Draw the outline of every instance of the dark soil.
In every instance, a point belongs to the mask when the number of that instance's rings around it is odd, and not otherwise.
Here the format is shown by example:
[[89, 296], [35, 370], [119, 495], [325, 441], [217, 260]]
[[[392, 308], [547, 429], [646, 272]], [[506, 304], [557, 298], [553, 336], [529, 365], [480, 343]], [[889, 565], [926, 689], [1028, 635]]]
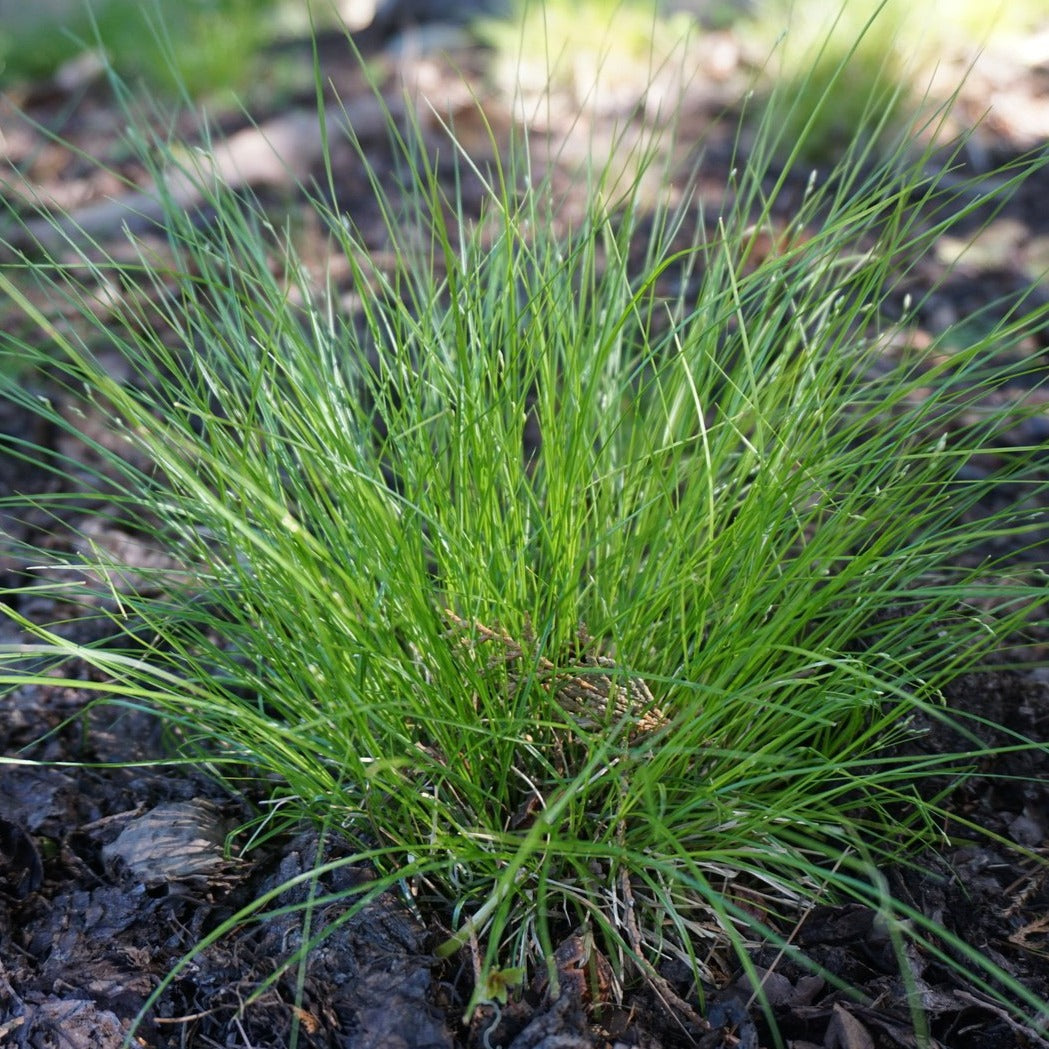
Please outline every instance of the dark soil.
[[[82, 669], [85, 688], [31, 684], [0, 699], [0, 939], [0, 1046], [116, 1049], [166, 973], [178, 971], [137, 1027], [133, 1043], [167, 1049], [216, 1046], [276, 1048], [288, 1045], [362, 1048], [455, 1046], [560, 1049], [594, 1046], [759, 1047], [774, 1044], [769, 1022], [742, 970], [700, 995], [685, 973], [668, 966], [659, 987], [638, 987], [614, 1004], [580, 978], [580, 943], [568, 934], [556, 958], [567, 991], [553, 1001], [539, 984], [499, 1014], [484, 1009], [465, 1025], [461, 1015], [471, 991], [469, 958], [439, 964], [432, 955], [437, 931], [399, 897], [383, 896], [347, 920], [345, 902], [314, 907], [311, 934], [331, 930], [302, 968], [267, 982], [303, 940], [301, 912], [240, 924], [181, 964], [196, 943], [243, 907], [339, 852], [308, 828], [236, 857], [225, 852], [226, 835], [249, 817], [248, 802], [231, 798], [197, 769], [163, 764], [164, 736], [146, 713], [91, 705], [90, 672]], [[990, 959], [1049, 1004], [1049, 749], [1009, 749], [1017, 737], [1049, 742], [1049, 672], [1002, 669], [959, 681], [948, 698], [952, 708], [985, 719], [985, 742], [1000, 747], [952, 797], [941, 850], [883, 874], [894, 893]], [[876, 912], [858, 905], [816, 906], [795, 934], [805, 957], [859, 992], [848, 993], [770, 950], [753, 954], [770, 1010], [786, 1043], [798, 1049], [917, 1046], [909, 1000], [926, 1016], [932, 1045], [963, 1049], [1049, 1046], [1049, 1012], [1040, 1027], [1015, 1021], [975, 978], [966, 981], [937, 957], [950, 943], [908, 948], [904, 974]], [[1044, 168], [1026, 182], [982, 235], [975, 258], [944, 279], [952, 246], [930, 253], [910, 278], [914, 292], [938, 285], [919, 318], [926, 334], [971, 316], [1004, 295], [1026, 290], [1047, 301], [1034, 276], [1049, 262], [1049, 174]], [[7, 186], [9, 202], [39, 196], [90, 219], [90, 208], [129, 189], [17, 117], [3, 98], [1, 147], [26, 180]], [[1006, 101], [965, 156], [977, 172], [988, 157], [1001, 161], [1039, 144], [1036, 114], [1049, 112], [1049, 47], [1042, 64], [999, 61], [981, 69], [962, 98], [960, 113], [982, 111], [990, 94]], [[143, 186], [147, 174], [120, 149], [121, 117], [98, 82], [37, 85], [17, 100], [31, 118]], [[26, 505], [0, 504], [0, 584], [21, 585], [27, 564], [18, 544], [69, 547], [90, 516], [91, 503], [70, 504], [68, 521], [56, 522], [30, 508], [31, 496], [56, 484], [37, 462], [0, 458], [0, 497], [23, 496]], [[452, 64], [431, 55], [393, 61], [384, 36], [361, 40], [387, 62], [392, 98], [402, 77], [456, 115], [459, 132], [482, 152], [490, 147]], [[385, 237], [359, 162], [350, 148], [334, 149], [336, 199], [380, 252]], [[685, 118], [698, 131], [736, 97], [744, 71], [738, 58], [701, 74]], [[0, 403], [0, 432], [59, 453], [87, 454], [12, 404]], [[347, 868], [277, 893], [270, 909], [365, 885], [368, 869]], [[724, 194], [732, 152], [711, 132], [699, 186], [714, 201]], [[344, 100], [366, 94], [354, 66], [332, 39], [324, 46], [328, 70]], [[566, 120], [543, 130], [561, 186], [570, 190], [574, 160]], [[297, 197], [286, 172], [242, 179], [279, 209], [294, 211]], [[311, 85], [261, 105], [255, 119], [278, 121], [313, 104]], [[35, 621], [56, 616], [53, 598], [21, 591], [4, 596], [10, 608]], [[359, 127], [371, 163], [382, 173], [397, 167], [378, 128], [371, 133]], [[946, 752], [970, 745], [933, 725], [922, 746]], [[495, 129], [509, 128], [512, 113], [494, 97], [485, 104]], [[1017, 440], [1045, 441], [1049, 421], [1031, 421]], [[115, 246], [128, 209], [103, 215]], [[0, 619], [0, 643], [26, 641], [15, 625]], [[481, 68], [476, 52], [459, 52], [458, 70]], [[232, 114], [219, 120], [230, 134], [251, 128]], [[8, 238], [27, 248], [30, 239], [9, 228]], [[583, 116], [600, 140], [601, 117]], [[323, 172], [310, 162], [299, 177]], [[0, 307], [10, 331], [17, 318]], [[1010, 352], [1041, 352], [1033, 343]]]

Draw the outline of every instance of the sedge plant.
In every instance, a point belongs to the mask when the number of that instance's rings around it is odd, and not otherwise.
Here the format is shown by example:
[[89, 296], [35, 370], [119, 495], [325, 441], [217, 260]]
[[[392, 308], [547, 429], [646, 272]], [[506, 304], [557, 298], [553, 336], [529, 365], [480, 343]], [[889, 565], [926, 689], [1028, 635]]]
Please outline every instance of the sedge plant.
[[[650, 212], [630, 192], [603, 193], [598, 170], [582, 216], [562, 223], [553, 183], [529, 169], [527, 140], [484, 169], [456, 150], [455, 179], [441, 180], [417, 130], [394, 134], [404, 177], [397, 188], [372, 178], [388, 241], [382, 253], [317, 190], [306, 195], [347, 283], [305, 267], [289, 234], [199, 171], [210, 214], [206, 224], [167, 200], [163, 247], [134, 238], [135, 261], [91, 245], [77, 262], [26, 256], [0, 273], [28, 324], [0, 339], [50, 377], [50, 396], [8, 381], [6, 393], [68, 432], [100, 416], [120, 441], [92, 443], [101, 516], [164, 547], [169, 567], [128, 570], [116, 553], [68, 556], [96, 585], [48, 584], [109, 624], [103, 644], [80, 644], [19, 614], [14, 591], [3, 607], [36, 641], [0, 649], [6, 686], [55, 677], [74, 655], [97, 671], [76, 686], [165, 719], [172, 746], [260, 805], [253, 845], [315, 820], [377, 874], [346, 901], [356, 909], [380, 891], [403, 888], [439, 935], [438, 955], [471, 954], [478, 973], [473, 1004], [508, 994], [515, 980], [549, 965], [560, 939], [582, 927], [610, 961], [619, 993], [635, 979], [656, 981], [667, 958], [686, 962], [702, 988], [767, 942], [794, 956], [790, 934], [813, 901], [857, 900], [877, 908], [898, 944], [917, 942], [1027, 1018], [1045, 1005], [981, 955], [886, 893], [881, 871], [941, 842], [943, 786], [962, 779], [981, 748], [975, 726], [969, 754], [920, 756], [901, 746], [944, 718], [943, 687], [1024, 639], [1042, 586], [1023, 561], [988, 561], [987, 549], [1029, 547], [1043, 534], [1045, 489], [1033, 452], [1002, 436], [1035, 410], [1018, 398], [990, 397], [1035, 374], [1016, 349], [1046, 318], [1022, 301], [1002, 305], [979, 339], [942, 331], [927, 346], [901, 338], [918, 306], [900, 292], [916, 257], [980, 202], [980, 191], [939, 184], [903, 141], [889, 162], [874, 163], [861, 149], [809, 188], [782, 235], [765, 241], [787, 173], [771, 186], [771, 125], [733, 172], [733, 198], [715, 219], [695, 196]], [[85, 468], [7, 441], [5, 448], [87, 485]], [[461, 186], [470, 178], [484, 187], [481, 213], [466, 213]], [[236, 917], [264, 919], [271, 893]], [[63, 308], [59, 321], [39, 305], [41, 288]], [[97, 284], [123, 289], [98, 311]]]

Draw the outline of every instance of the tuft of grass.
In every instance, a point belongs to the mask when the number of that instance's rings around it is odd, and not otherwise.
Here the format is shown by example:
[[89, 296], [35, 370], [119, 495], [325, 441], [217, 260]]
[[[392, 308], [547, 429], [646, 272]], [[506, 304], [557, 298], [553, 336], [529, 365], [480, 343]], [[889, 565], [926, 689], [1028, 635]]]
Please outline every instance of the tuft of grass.
[[[213, 219], [206, 227], [168, 199], [163, 258], [139, 241], [134, 264], [92, 247], [75, 268], [47, 257], [0, 271], [0, 283], [36, 329], [0, 343], [50, 372], [66, 407], [9, 383], [7, 393], [68, 432], [101, 415], [130, 454], [91, 443], [103, 466], [97, 487], [114, 522], [165, 546], [175, 563], [145, 575], [100, 550], [79, 599], [112, 624], [104, 645], [80, 645], [3, 607], [38, 643], [0, 647], [5, 686], [39, 680], [75, 655], [100, 673], [80, 686], [106, 702], [153, 709], [169, 723], [173, 746], [261, 804], [253, 844], [312, 819], [340, 836], [378, 872], [352, 906], [396, 886], [444, 933], [440, 955], [471, 951], [480, 973], [473, 1003], [506, 995], [524, 971], [553, 965], [553, 947], [574, 927], [593, 934], [622, 988], [674, 957], [688, 963], [701, 986], [765, 941], [800, 959], [790, 935], [813, 901], [858, 900], [878, 909], [900, 950], [913, 941], [992, 991], [1017, 1016], [1046, 1008], [987, 958], [887, 894], [880, 870], [942, 840], [942, 780], [960, 781], [982, 751], [975, 730], [971, 753], [914, 757], [903, 745], [943, 718], [942, 687], [1017, 642], [1042, 598], [1042, 582], [985, 552], [997, 540], [1019, 548], [1044, 538], [1046, 489], [1033, 450], [1012, 444], [1005, 433], [1038, 408], [986, 395], [1035, 378], [1039, 365], [1003, 355], [1047, 320], [1018, 300], [984, 329], [940, 333], [925, 350], [900, 339], [916, 307], [898, 292], [914, 259], [982, 200], [972, 187], [942, 187], [904, 152], [873, 168], [861, 148], [808, 191], [782, 236], [768, 234], [786, 175], [768, 187], [776, 128], [768, 124], [734, 174], [734, 202], [712, 223], [695, 200], [649, 212], [630, 189], [610, 204], [598, 171], [584, 215], [565, 230], [550, 183], [530, 170], [526, 143], [486, 171], [459, 152], [456, 185], [478, 178], [486, 191], [481, 215], [467, 215], [411, 132], [401, 139], [402, 193], [373, 181], [389, 244], [374, 255], [350, 218], [311, 198], [351, 294], [312, 274], [260, 209], [200, 176]], [[46, 287], [66, 312], [60, 324], [31, 302], [20, 282]], [[102, 314], [94, 284], [125, 290]], [[233, 920], [263, 916], [273, 893]], [[914, 201], [940, 217], [922, 226]]]
[[783, 129], [785, 143], [802, 142], [803, 155], [811, 162], [823, 163], [836, 157], [853, 142], [857, 128], [882, 124], [886, 155], [892, 152], [891, 140], [907, 125], [911, 111], [928, 102], [925, 93], [939, 63], [961, 54], [974, 58], [989, 42], [1013, 38], [1045, 22], [1045, 6], [1036, 0], [1011, 4], [984, 3], [979, 0], [943, 0], [914, 6], [901, 0], [882, 0], [873, 6], [849, 1], [831, 6], [819, 0], [770, 0], [739, 24], [739, 32], [752, 48], [755, 40], [770, 54], [763, 74], [778, 85], [773, 95], [778, 110], [773, 118]]
[[773, 96], [785, 106], [778, 114], [786, 144], [801, 143], [804, 157], [813, 162], [825, 162], [839, 155], [855, 139], [855, 129], [880, 123], [882, 136], [891, 137], [897, 135], [911, 103], [909, 77], [915, 49], [906, 32], [903, 6], [890, 0], [869, 8], [847, 3], [833, 9], [810, 4], [770, 5], [772, 11], [783, 16], [783, 28], [777, 20], [765, 30], [778, 36], [769, 71], [782, 87]]

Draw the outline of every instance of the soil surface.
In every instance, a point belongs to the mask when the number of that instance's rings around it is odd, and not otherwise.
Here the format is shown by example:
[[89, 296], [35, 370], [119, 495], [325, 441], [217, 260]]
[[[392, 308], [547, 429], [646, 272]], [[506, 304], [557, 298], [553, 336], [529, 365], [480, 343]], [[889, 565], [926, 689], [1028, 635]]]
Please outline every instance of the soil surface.
[[[301, 913], [238, 925], [179, 965], [191, 948], [243, 906], [274, 891], [273, 907], [350, 889], [369, 880], [369, 870], [350, 868], [279, 892], [280, 885], [339, 851], [308, 828], [239, 856], [225, 852], [226, 835], [248, 817], [247, 801], [232, 799], [197, 769], [164, 765], [164, 735], [146, 713], [91, 705], [91, 690], [36, 684], [0, 699], [0, 844], [0, 1046], [116, 1049], [166, 973], [178, 972], [141, 1018], [133, 1044], [159, 1047], [428, 1047], [575, 1049], [592, 1046], [746, 1047], [776, 1044], [750, 982], [740, 969], [700, 995], [685, 973], [668, 966], [659, 985], [630, 989], [622, 1003], [611, 1002], [585, 978], [585, 944], [568, 934], [555, 957], [566, 991], [556, 1001], [538, 984], [499, 1013], [485, 1008], [463, 1023], [470, 987], [469, 959], [437, 963], [435, 931], [399, 897], [383, 896], [347, 921], [344, 902], [317, 905], [310, 932], [330, 931], [305, 964], [274, 982], [268, 979], [303, 940]], [[1009, 749], [1015, 735], [1049, 742], [1049, 671], [994, 670], [959, 682], [948, 698], [953, 708], [986, 718], [986, 743], [1002, 746], [952, 798], [941, 850], [884, 874], [893, 892], [997, 963], [1038, 998], [1049, 1000], [1049, 750]], [[876, 913], [858, 905], [816, 907], [796, 932], [796, 942], [815, 964], [860, 992], [852, 995], [765, 950], [752, 957], [783, 1040], [797, 1049], [917, 1046], [908, 999], [926, 1013], [932, 1045], [963, 1049], [1049, 1046], [1049, 1026], [1016, 1022], [980, 985], [942, 964], [934, 949], [910, 949], [903, 974]], [[0, 151], [14, 168], [4, 195], [29, 225], [6, 228], [9, 245], [28, 250], [46, 229], [32, 224], [33, 201], [71, 211], [85, 230], [119, 253], [123, 222], [150, 238], [149, 174], [120, 142], [125, 119], [86, 67], [0, 100]], [[958, 244], [941, 243], [910, 277], [915, 291], [938, 284], [919, 319], [927, 336], [1026, 288], [1043, 303], [1049, 291], [1038, 279], [1049, 262], [1049, 170], [1042, 169], [1011, 195], [965, 262], [945, 277]], [[429, 105], [455, 119], [457, 132], [477, 157], [493, 149], [486, 127], [502, 134], [519, 116], [482, 77], [482, 55], [466, 47], [445, 58], [432, 45], [447, 26], [398, 31], [391, 25], [361, 36], [359, 44], [382, 73], [392, 107], [404, 94], [436, 143], [440, 131]], [[322, 176], [311, 78], [298, 87], [261, 84], [251, 122], [231, 109], [215, 121], [229, 137], [213, 161], [220, 177], [289, 213], [298, 206], [294, 180]], [[1040, 50], [991, 56], [973, 74], [958, 104], [959, 121], [995, 107], [962, 159], [975, 175], [1043, 143], [1049, 132], [1049, 25]], [[686, 94], [683, 121], [707, 142], [698, 188], [714, 203], [723, 198], [733, 160], [729, 130], [720, 138], [713, 118], [733, 109], [748, 76], [746, 49], [729, 33], [710, 33]], [[92, 505], [72, 502], [65, 524], [33, 512], [30, 498], [56, 484], [35, 462], [0, 458], [0, 497], [23, 496], [26, 505], [0, 504], [0, 584], [22, 586], [26, 564], [17, 544], [69, 546], [83, 535]], [[589, 108], [557, 98], [532, 125], [538, 151], [567, 192], [583, 150], [611, 142], [613, 121], [640, 99]], [[324, 66], [376, 171], [394, 172], [380, 114], [343, 42], [322, 39]], [[333, 156], [337, 202], [381, 252], [385, 233], [354, 150], [336, 143]], [[61, 454], [87, 455], [10, 403], [0, 403], [0, 432]], [[54, 599], [24, 590], [5, 595], [9, 607], [32, 620], [55, 619]], [[132, 564], [156, 554], [112, 529], [97, 540], [122, 547]], [[966, 745], [935, 726], [922, 745], [946, 751]], [[273, 57], [309, 66], [308, 45], [286, 44]], [[1049, 438], [1049, 416], [1029, 422], [1019, 441]], [[17, 627], [0, 618], [0, 643], [25, 641]], [[945, 60], [942, 77], [957, 75], [968, 56]], [[304, 219], [300, 250], [310, 259], [310, 223]], [[192, 142], [200, 130], [188, 115], [181, 132]], [[467, 205], [480, 196], [479, 186], [465, 186]], [[9, 331], [18, 320], [0, 304]], [[487, 127], [474, 106], [483, 97]], [[790, 215], [790, 186], [780, 206]]]

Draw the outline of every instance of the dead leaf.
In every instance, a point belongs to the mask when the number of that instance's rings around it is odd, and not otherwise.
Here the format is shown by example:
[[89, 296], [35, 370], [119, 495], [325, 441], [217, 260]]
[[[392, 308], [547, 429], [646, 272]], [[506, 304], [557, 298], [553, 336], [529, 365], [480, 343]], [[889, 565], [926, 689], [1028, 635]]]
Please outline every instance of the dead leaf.
[[825, 1049], [874, 1049], [874, 1041], [867, 1029], [838, 1002], [833, 1007], [833, 1014], [827, 1029], [824, 1042]]

